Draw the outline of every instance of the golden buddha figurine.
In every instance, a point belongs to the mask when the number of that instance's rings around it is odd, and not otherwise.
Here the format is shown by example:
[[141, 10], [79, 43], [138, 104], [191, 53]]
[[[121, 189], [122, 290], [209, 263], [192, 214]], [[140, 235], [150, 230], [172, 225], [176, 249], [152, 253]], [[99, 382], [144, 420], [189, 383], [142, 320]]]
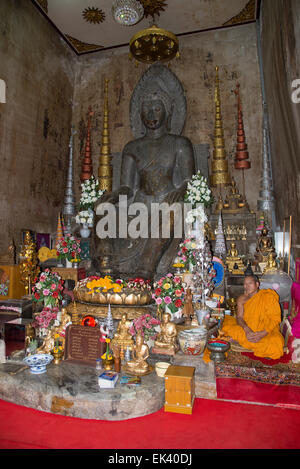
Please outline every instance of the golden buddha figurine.
[[13, 240], [11, 240], [6, 252], [2, 253], [0, 253], [0, 264], [5, 265], [13, 265], [15, 264], [15, 260], [16, 248]]
[[175, 355], [179, 348], [177, 342], [177, 329], [175, 323], [171, 321], [171, 314], [167, 313], [162, 314], [161, 331], [158, 335], [154, 343], [154, 347], [152, 349], [152, 353], [166, 354], [171, 355]]
[[56, 328], [51, 328], [53, 329], [49, 329], [47, 335], [44, 340], [42, 345], [38, 348], [37, 347], [36, 353], [39, 354], [50, 354], [54, 347], [55, 342], [55, 338], [54, 338], [56, 333], [54, 329]]
[[133, 347], [132, 352], [133, 357], [131, 361], [130, 359], [123, 368], [124, 371], [130, 374], [141, 376], [147, 374], [152, 371], [150, 366], [147, 361], [149, 354], [149, 348], [144, 342], [143, 337], [140, 330], [136, 337], [136, 343]]
[[263, 273], [273, 273], [279, 270], [275, 259], [276, 256], [275, 253], [269, 253], [267, 260], [267, 263]]
[[132, 349], [134, 344], [134, 341], [129, 331], [130, 325], [131, 327], [131, 323], [132, 322], [127, 319], [127, 314], [123, 313], [120, 320], [118, 325], [117, 330], [112, 340], [112, 346], [116, 346], [123, 347], [126, 349], [128, 346], [131, 350]]
[[268, 233], [268, 228], [264, 227], [262, 230], [257, 242], [257, 246], [255, 256], [259, 262], [263, 263], [268, 261], [269, 254], [271, 253], [275, 253], [275, 249], [274, 249], [272, 240]]
[[235, 242], [231, 242], [229, 252], [226, 258], [226, 264], [230, 273], [242, 275], [244, 273], [245, 267], [241, 258], [238, 253]]

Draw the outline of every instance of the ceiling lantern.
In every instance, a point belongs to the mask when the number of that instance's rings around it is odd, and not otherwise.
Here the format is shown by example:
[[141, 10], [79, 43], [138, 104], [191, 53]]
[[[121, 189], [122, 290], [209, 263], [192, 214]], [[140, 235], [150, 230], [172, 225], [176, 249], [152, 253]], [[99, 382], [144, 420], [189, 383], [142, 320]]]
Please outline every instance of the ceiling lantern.
[[180, 56], [179, 51], [179, 42], [176, 36], [171, 32], [154, 25], [141, 31], [134, 35], [130, 41], [130, 57], [135, 59], [136, 61], [150, 64], [156, 62], [167, 62], [171, 60], [175, 57], [177, 58]]
[[112, 7], [112, 12], [114, 20], [118, 23], [125, 26], [131, 26], [139, 22], [143, 18], [144, 14], [144, 9], [141, 3], [137, 0], [114, 0]]

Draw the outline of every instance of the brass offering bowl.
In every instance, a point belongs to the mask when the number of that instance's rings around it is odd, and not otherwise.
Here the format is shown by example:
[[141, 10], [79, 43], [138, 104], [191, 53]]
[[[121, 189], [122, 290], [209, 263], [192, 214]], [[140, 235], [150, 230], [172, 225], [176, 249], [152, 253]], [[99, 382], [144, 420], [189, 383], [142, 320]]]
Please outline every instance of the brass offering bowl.
[[222, 362], [226, 360], [226, 357], [225, 353], [230, 349], [230, 344], [229, 342], [222, 339], [212, 339], [207, 342], [207, 347], [209, 351], [210, 349], [210, 359], [216, 362]]

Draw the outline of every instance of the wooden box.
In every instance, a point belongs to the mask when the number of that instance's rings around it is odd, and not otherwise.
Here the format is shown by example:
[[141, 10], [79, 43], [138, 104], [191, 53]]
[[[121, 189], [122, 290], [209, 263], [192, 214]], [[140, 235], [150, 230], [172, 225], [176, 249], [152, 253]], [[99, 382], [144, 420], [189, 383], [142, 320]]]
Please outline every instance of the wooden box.
[[166, 412], [171, 412], [188, 414], [192, 414], [195, 395], [195, 380], [194, 378], [195, 368], [187, 366], [178, 366], [170, 365], [165, 374], [165, 404], [164, 408]]
[[26, 293], [25, 287], [21, 282], [21, 277], [20, 272], [19, 265], [0, 265], [0, 292], [1, 290], [0, 296], [0, 300], [15, 299], [20, 299], [27, 294]]

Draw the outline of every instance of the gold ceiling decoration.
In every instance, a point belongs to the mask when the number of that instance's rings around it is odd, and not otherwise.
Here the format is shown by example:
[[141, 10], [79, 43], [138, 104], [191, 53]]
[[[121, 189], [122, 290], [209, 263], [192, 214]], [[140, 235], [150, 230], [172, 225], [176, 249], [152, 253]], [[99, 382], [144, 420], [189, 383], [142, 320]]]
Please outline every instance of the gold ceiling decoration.
[[82, 13], [82, 15], [85, 20], [86, 21], [90, 23], [96, 24], [103, 23], [101, 22], [105, 21], [105, 14], [103, 11], [103, 10], [93, 7], [89, 7], [85, 9], [84, 9]]
[[223, 26], [225, 26], [243, 23], [248, 21], [252, 21], [256, 19], [256, 0], [249, 0], [245, 7], [241, 10], [241, 12], [223, 24]]
[[81, 53], [95, 51], [99, 50], [103, 48], [103, 46], [94, 44], [91, 44], [85, 43], [69, 35], [65, 34], [65, 36], [70, 43], [76, 51], [76, 52]]
[[134, 58], [137, 61], [149, 64], [156, 62], [166, 62], [171, 60], [175, 57], [179, 57], [179, 42], [177, 37], [173, 33], [157, 27], [154, 25], [146, 29], [140, 31], [134, 35], [130, 41], [130, 58]]
[[144, 15], [145, 17], [152, 16], [153, 19], [155, 15], [159, 16], [161, 12], [165, 11], [165, 9], [167, 6], [166, 0], [139, 0], [142, 5], [143, 5], [144, 9]]

